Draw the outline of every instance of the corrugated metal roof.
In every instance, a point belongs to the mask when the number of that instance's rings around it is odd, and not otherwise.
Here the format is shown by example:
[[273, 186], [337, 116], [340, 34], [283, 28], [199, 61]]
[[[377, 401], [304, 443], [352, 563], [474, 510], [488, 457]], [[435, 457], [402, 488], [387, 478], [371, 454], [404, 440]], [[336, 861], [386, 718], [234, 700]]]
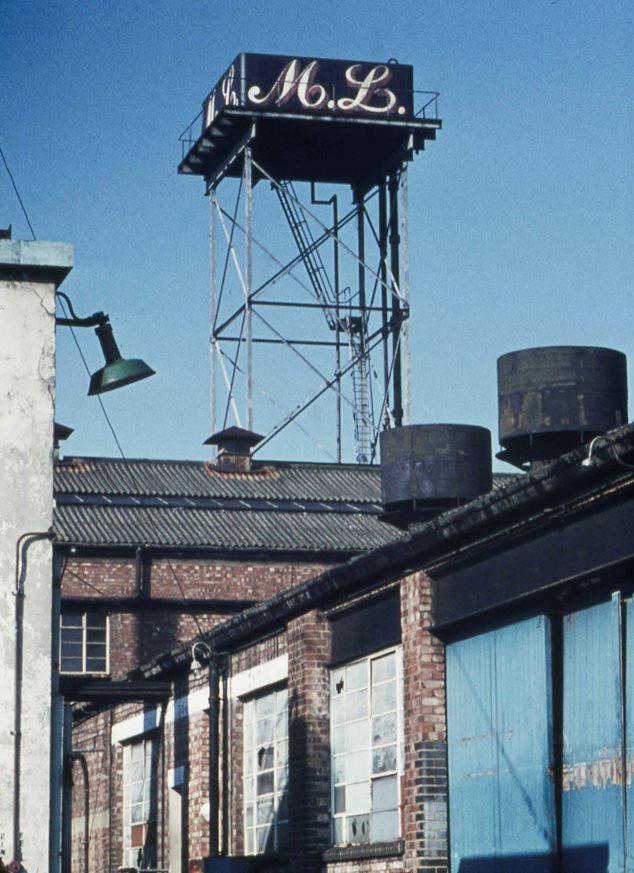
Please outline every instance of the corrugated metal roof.
[[291, 499], [380, 503], [380, 484], [378, 467], [351, 465], [256, 462], [251, 473], [218, 472], [212, 464], [198, 462], [149, 460], [127, 460], [92, 458], [67, 458], [57, 465], [55, 473], [55, 493], [205, 497], [231, 497], [273, 499]]
[[210, 464], [199, 462], [82, 458], [68, 458], [58, 464], [55, 471], [55, 528], [58, 542], [85, 546], [150, 546], [200, 549], [340, 552], [350, 554], [376, 547], [403, 536], [398, 530], [380, 521], [380, 483], [378, 467], [320, 464], [258, 463], [250, 473], [219, 472]]
[[224, 550], [258, 550], [355, 552], [375, 547], [394, 540], [400, 535], [398, 531], [379, 521], [376, 516], [359, 512], [341, 513], [327, 513], [245, 510], [157, 508], [90, 507], [65, 505], [56, 507], [55, 528], [58, 541], [80, 545], [148, 545], [179, 548], [206, 548]]
[[55, 472], [56, 505], [54, 523], [58, 543], [109, 547], [142, 545], [160, 547], [225, 550], [313, 551], [351, 554], [387, 544], [403, 536], [402, 532], [381, 520], [380, 472], [377, 466], [260, 462], [248, 473], [218, 472], [212, 464], [200, 462], [70, 457], [58, 463]]

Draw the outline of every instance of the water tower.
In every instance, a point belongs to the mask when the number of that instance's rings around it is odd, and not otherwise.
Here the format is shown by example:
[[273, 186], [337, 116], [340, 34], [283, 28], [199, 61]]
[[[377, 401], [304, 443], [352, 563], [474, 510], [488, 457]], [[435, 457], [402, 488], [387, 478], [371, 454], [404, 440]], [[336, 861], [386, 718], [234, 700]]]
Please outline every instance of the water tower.
[[[241, 53], [203, 102], [202, 111], [181, 136], [182, 158], [178, 172], [202, 176], [210, 199], [211, 293], [211, 400], [213, 431], [232, 424], [266, 433], [257, 451], [292, 423], [314, 438], [315, 426], [301, 424], [331, 394], [335, 405], [321, 418], [336, 423], [328, 431], [330, 457], [339, 462], [349, 450], [361, 464], [375, 461], [380, 431], [407, 423], [409, 410], [407, 165], [440, 128], [436, 92], [415, 92], [412, 67], [392, 61], [385, 63], [290, 57]], [[272, 236], [268, 243], [257, 230], [258, 214], [264, 217], [263, 232]], [[265, 396], [273, 414], [257, 406], [260, 395]]]

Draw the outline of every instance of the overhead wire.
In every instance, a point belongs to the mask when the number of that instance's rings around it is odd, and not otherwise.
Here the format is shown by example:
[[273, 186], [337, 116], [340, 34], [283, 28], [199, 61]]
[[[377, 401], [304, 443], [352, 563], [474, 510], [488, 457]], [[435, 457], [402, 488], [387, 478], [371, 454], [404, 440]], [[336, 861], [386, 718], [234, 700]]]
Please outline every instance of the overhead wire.
[[[0, 155], [17, 197], [34, 240], [38, 241], [24, 203], [3, 151], [0, 145]], [[100, 396], [96, 396], [106, 422], [122, 459], [127, 462], [126, 456], [114, 426]], [[90, 369], [73, 327], [70, 327], [71, 334], [87, 374], [90, 376]], [[169, 557], [167, 561], [171, 573], [184, 601], [188, 599], [178, 576]], [[203, 631], [196, 614], [192, 612], [191, 614], [200, 636], [203, 637]], [[57, 298], [66, 317], [68, 317], [68, 312], [63, 298]], [[153, 519], [149, 518], [149, 522], [157, 539], [158, 532]], [[134, 480], [134, 475], [131, 470], [127, 470], [133, 484], [138, 487], [139, 483]]]
[[22, 210], [34, 240], [36, 240], [36, 236], [25, 206], [16, 184], [12, 173], [10, 169], [3, 150], [0, 145], [0, 155], [1, 157], [17, 198]]

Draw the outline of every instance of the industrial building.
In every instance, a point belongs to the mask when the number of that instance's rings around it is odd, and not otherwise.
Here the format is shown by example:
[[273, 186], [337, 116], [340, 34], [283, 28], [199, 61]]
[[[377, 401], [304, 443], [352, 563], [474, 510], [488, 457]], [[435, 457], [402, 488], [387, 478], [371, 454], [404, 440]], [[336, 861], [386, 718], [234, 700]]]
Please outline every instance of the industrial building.
[[[0, 544], [0, 560], [9, 568], [16, 547], [14, 586], [3, 586], [3, 664], [12, 666], [2, 705], [14, 716], [0, 735], [0, 755], [13, 780], [0, 805], [11, 832], [10, 856], [26, 869], [170, 873], [238, 873], [285, 870], [295, 873], [606, 873], [626, 869], [632, 845], [629, 713], [634, 427], [628, 424], [625, 356], [610, 349], [567, 346], [511, 352], [498, 360], [500, 456], [520, 473], [492, 475], [490, 434], [484, 428], [452, 424], [410, 425], [408, 420], [406, 222], [407, 164], [440, 130], [435, 94], [416, 112], [412, 68], [404, 65], [243, 54], [230, 66], [184, 135], [180, 173], [203, 177], [212, 215], [212, 392], [215, 412], [224, 405], [223, 425], [207, 440], [217, 452], [207, 463], [75, 457], [60, 450], [71, 428], [55, 427], [54, 510], [51, 514], [54, 323], [96, 327], [108, 364], [91, 379], [91, 391], [110, 390], [105, 373], [114, 363], [121, 385], [153, 373], [142, 361], [122, 362], [104, 315], [55, 318], [55, 294], [73, 259], [66, 247], [1, 243], [0, 295], [14, 322], [44, 350], [40, 362], [2, 363], [10, 391], [26, 370], [39, 376], [25, 387], [25, 410], [15, 434], [5, 423], [0, 436], [24, 500], [4, 497], [3, 516], [17, 519]], [[319, 373], [319, 388], [261, 436], [254, 431], [254, 353], [278, 345]], [[335, 386], [336, 464], [256, 459], [261, 447]], [[253, 275], [253, 189], [264, 181], [278, 198], [297, 250], [294, 258], [260, 283]], [[291, 336], [258, 313], [258, 306], [316, 314], [325, 337], [298, 317]], [[266, 297], [296, 265], [305, 268], [310, 299]], [[295, 184], [309, 184], [311, 205], [330, 208], [333, 220], [315, 236]], [[352, 408], [356, 464], [342, 464], [342, 400]], [[227, 264], [234, 264], [243, 294], [239, 307], [223, 311]], [[315, 184], [349, 187], [354, 208], [342, 217], [337, 196], [320, 200]], [[227, 179], [239, 180], [239, 193], [230, 214], [219, 204], [218, 187]], [[346, 247], [356, 266], [354, 286], [343, 284], [339, 258]], [[50, 778], [50, 792], [37, 798], [23, 788], [37, 783], [36, 770]], [[226, 235], [225, 271], [218, 271], [218, 229]], [[376, 243], [379, 268], [368, 267], [368, 239]], [[352, 248], [340, 232], [348, 222], [356, 228]], [[245, 410], [238, 410], [237, 380], [244, 380]], [[332, 371], [308, 353], [331, 354]], [[226, 397], [219, 398], [218, 373], [225, 377]], [[349, 376], [352, 399], [344, 397], [343, 376]]]

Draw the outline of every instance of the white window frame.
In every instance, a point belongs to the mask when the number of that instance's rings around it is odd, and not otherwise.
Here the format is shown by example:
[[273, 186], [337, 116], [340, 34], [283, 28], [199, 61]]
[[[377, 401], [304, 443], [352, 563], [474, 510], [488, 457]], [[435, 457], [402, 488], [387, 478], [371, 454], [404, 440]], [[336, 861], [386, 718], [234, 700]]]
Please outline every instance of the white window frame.
[[[331, 805], [332, 841], [335, 846], [393, 842], [401, 837], [401, 784], [403, 769], [403, 687], [402, 648], [397, 645], [331, 668], [330, 740], [331, 744]], [[390, 677], [390, 665], [395, 669]]]
[[255, 855], [288, 850], [288, 693], [286, 687], [270, 688], [243, 700], [243, 801], [244, 849], [246, 855]]
[[[62, 612], [60, 619], [60, 631], [59, 654], [60, 674], [69, 675], [110, 675], [110, 625], [109, 616], [92, 610], [70, 610], [66, 613]], [[64, 640], [64, 631], [76, 630], [81, 632], [81, 669], [64, 669], [63, 656], [64, 642], [69, 643], [68, 639]], [[92, 631], [105, 632], [105, 640], [103, 644], [103, 655], [104, 669], [89, 669], [89, 645], [102, 645], [101, 641], [96, 641], [90, 638]], [[88, 616], [98, 616], [104, 619], [103, 628], [88, 624]], [[64, 625], [64, 619], [72, 616], [81, 617], [81, 625]]]
[[[123, 790], [123, 866], [150, 869], [155, 868], [157, 860], [158, 810], [158, 755], [159, 749], [158, 738], [154, 735], [146, 735], [124, 745]], [[142, 844], [132, 840], [133, 828], [141, 828]], [[151, 846], [149, 858], [145, 852], [148, 845]], [[154, 830], [153, 842], [147, 843]], [[139, 850], [143, 854], [139, 865]]]

